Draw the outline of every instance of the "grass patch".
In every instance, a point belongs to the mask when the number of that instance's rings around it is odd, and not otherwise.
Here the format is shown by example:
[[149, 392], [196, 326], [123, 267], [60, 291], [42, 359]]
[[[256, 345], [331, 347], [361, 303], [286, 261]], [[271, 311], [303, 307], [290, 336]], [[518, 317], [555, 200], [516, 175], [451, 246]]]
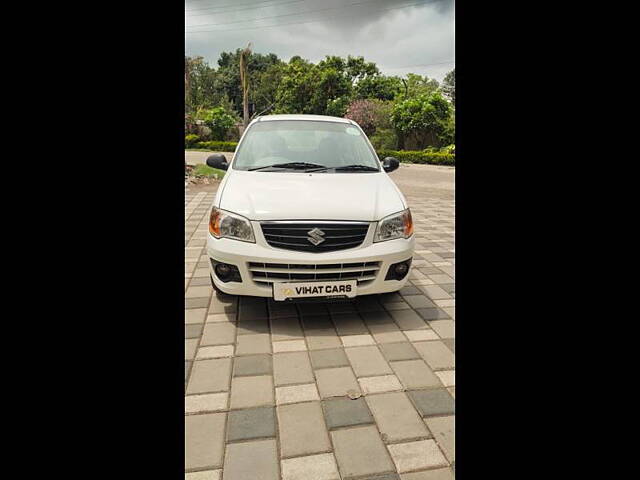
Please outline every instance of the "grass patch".
[[198, 177], [202, 177], [213, 178], [217, 176], [218, 179], [222, 179], [226, 173], [224, 170], [216, 169], [212, 168], [207, 165], [203, 164], [198, 164], [193, 168], [192, 175]]

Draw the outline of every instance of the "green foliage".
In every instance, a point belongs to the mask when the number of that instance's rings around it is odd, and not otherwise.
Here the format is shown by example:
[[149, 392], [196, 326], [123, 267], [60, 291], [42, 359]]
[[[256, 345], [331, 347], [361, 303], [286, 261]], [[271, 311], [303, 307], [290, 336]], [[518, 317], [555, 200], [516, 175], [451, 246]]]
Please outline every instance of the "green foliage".
[[397, 148], [398, 139], [395, 130], [390, 128], [378, 128], [374, 134], [369, 139], [373, 146], [376, 151], [381, 150], [392, 150]]
[[215, 178], [222, 179], [226, 173], [224, 170], [216, 169], [212, 168], [205, 164], [198, 164], [193, 167], [192, 175], [196, 177], [200, 177]]
[[216, 141], [202, 141], [194, 144], [193, 148], [212, 151], [221, 152], [235, 152], [238, 142]]
[[442, 87], [443, 94], [453, 103], [455, 104], [455, 67], [453, 70], [447, 73], [443, 80]]
[[383, 150], [378, 150], [377, 153], [381, 161], [386, 157], [394, 157], [400, 161], [406, 163], [425, 164], [444, 165], [455, 166], [455, 155], [446, 153], [431, 153], [420, 151], [405, 151]]
[[185, 148], [192, 148], [196, 143], [200, 141], [200, 137], [197, 135], [193, 134], [189, 134], [185, 136]]
[[397, 102], [392, 109], [391, 122], [398, 133], [404, 136], [413, 135], [418, 138], [422, 148], [428, 145], [438, 146], [445, 144], [452, 143], [449, 138], [443, 138], [448, 126], [451, 113], [450, 105], [438, 91], [430, 94], [423, 94]]
[[235, 125], [238, 120], [237, 117], [226, 111], [224, 107], [220, 106], [209, 109], [205, 109], [199, 110], [196, 114], [196, 119], [203, 121], [206, 126], [210, 129], [213, 140], [224, 141], [228, 131]]

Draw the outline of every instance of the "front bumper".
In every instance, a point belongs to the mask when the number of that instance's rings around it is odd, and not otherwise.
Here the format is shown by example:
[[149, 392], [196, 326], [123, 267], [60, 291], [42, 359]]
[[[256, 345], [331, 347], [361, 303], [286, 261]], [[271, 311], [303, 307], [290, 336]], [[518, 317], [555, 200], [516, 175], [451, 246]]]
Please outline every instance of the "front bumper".
[[312, 253], [281, 249], [269, 246], [262, 235], [259, 222], [252, 222], [257, 243], [250, 243], [227, 239], [217, 239], [209, 234], [207, 244], [207, 253], [210, 259], [220, 262], [236, 265], [240, 273], [242, 282], [223, 282], [217, 277], [210, 260], [209, 267], [214, 283], [219, 290], [227, 294], [266, 297], [273, 297], [272, 286], [264, 283], [261, 279], [254, 279], [249, 263], [311, 265], [379, 262], [379, 267], [374, 279], [357, 284], [357, 296], [393, 292], [402, 288], [408, 279], [409, 273], [401, 280], [384, 280], [391, 264], [411, 259], [414, 249], [414, 235], [408, 239], [398, 239], [376, 243], [372, 242], [373, 233], [372, 228], [361, 246], [345, 250], [321, 253]]

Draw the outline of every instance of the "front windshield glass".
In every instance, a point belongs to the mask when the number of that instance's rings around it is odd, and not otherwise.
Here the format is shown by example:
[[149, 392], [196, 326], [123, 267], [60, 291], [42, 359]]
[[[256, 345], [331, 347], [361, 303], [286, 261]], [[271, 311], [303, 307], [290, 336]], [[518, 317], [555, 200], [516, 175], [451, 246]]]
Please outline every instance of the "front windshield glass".
[[233, 168], [239, 170], [252, 170], [292, 162], [303, 162], [332, 169], [345, 166], [360, 165], [379, 169], [379, 163], [359, 128], [347, 123], [312, 121], [273, 120], [258, 122], [250, 127], [233, 161]]

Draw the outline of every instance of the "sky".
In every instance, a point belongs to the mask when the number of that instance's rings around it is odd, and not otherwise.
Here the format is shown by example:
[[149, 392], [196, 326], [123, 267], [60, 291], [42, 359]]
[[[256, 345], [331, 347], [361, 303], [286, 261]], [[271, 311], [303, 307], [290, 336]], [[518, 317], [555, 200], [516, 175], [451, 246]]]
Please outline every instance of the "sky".
[[254, 52], [263, 54], [274, 53], [286, 62], [295, 54], [315, 63], [328, 55], [351, 56], [364, 56], [365, 60], [375, 62], [383, 74], [404, 76], [408, 73], [417, 73], [441, 81], [445, 74], [455, 67], [455, 17], [454, 0], [185, 0], [185, 56], [203, 56], [213, 66], [217, 67], [217, 60], [221, 52], [244, 48], [250, 41]]

